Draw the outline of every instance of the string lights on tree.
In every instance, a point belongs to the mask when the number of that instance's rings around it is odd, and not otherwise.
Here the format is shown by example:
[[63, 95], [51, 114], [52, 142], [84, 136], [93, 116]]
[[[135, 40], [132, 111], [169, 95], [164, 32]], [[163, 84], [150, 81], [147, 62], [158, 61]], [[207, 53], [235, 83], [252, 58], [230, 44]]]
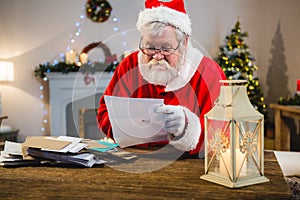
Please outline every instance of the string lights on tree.
[[223, 70], [228, 80], [247, 80], [246, 84], [248, 97], [249, 97], [250, 101], [256, 110], [257, 110], [265, 116], [265, 120], [267, 117], [267, 107], [260, 85], [258, 77], [255, 76], [255, 72], [259, 69], [254, 63], [255, 59], [251, 54], [248, 46], [245, 42], [243, 38], [248, 37], [248, 32], [242, 32], [240, 27], [240, 23], [239, 18], [235, 25], [230, 34], [226, 36], [226, 44], [220, 47], [219, 57], [216, 60]]

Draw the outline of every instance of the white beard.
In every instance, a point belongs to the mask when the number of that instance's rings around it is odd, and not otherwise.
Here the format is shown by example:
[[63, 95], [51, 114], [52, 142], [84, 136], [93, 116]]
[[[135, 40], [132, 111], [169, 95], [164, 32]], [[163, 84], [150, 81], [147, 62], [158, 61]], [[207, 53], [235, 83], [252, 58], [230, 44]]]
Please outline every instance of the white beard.
[[179, 75], [179, 65], [177, 67], [173, 67], [164, 59], [158, 61], [154, 59], [147, 63], [144, 62], [143, 55], [139, 54], [139, 68], [140, 72], [145, 80], [152, 84], [165, 86], [168, 84], [173, 80]]

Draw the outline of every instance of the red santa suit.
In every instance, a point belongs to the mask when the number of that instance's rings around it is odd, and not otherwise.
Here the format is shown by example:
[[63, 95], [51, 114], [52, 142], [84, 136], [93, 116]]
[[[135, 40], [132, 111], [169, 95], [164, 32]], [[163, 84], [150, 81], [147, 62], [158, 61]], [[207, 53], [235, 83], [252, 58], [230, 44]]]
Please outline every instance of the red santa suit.
[[[166, 86], [152, 84], [146, 81], [140, 72], [138, 57], [143, 52], [135, 52], [126, 57], [118, 66], [104, 94], [105, 95], [138, 98], [157, 98], [164, 99], [164, 105], [178, 105], [183, 107], [187, 120], [187, 124], [184, 135], [177, 140], [170, 140], [169, 143], [179, 150], [188, 151], [192, 154], [198, 153], [202, 147], [204, 139], [204, 116], [214, 105], [215, 100], [219, 95], [221, 83], [219, 81], [226, 78], [219, 65], [209, 58], [205, 56], [198, 50], [194, 48], [189, 43], [187, 50], [184, 65], [178, 76]], [[101, 97], [97, 115], [98, 126], [108, 137], [113, 138], [113, 134], [106, 106], [104, 101], [104, 97]]]

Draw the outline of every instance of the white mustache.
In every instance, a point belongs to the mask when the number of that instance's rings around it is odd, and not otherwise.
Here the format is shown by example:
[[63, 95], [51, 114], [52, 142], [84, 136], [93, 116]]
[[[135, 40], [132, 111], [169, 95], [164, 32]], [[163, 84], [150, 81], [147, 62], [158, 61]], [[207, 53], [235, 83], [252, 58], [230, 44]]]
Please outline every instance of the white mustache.
[[160, 60], [153, 59], [148, 63], [152, 65], [162, 64], [166, 64], [166, 61], [164, 59]]

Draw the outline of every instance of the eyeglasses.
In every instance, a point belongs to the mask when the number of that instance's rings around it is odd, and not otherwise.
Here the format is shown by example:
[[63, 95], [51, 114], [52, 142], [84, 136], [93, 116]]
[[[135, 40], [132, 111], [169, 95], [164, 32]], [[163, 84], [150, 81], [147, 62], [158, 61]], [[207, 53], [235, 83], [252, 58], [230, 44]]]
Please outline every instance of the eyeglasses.
[[179, 42], [176, 48], [162, 48], [158, 49], [153, 47], [148, 48], [146, 47], [142, 47], [141, 43], [143, 38], [141, 38], [139, 45], [139, 49], [146, 55], [151, 57], [158, 53], [159, 53], [165, 56], [173, 55], [178, 48], [179, 48], [181, 41], [181, 39]]

